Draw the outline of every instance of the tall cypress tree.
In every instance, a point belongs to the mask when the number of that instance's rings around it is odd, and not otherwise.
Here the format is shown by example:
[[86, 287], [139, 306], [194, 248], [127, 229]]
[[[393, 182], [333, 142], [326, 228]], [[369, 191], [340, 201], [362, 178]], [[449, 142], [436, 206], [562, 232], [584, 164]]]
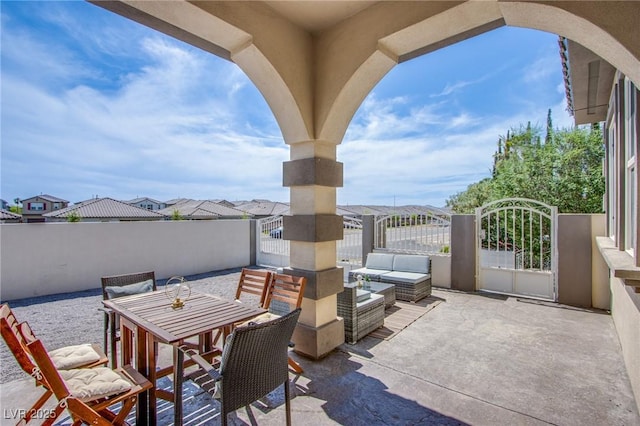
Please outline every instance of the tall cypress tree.
[[553, 143], [553, 126], [551, 113], [551, 109], [548, 109], [547, 121], [546, 132], [545, 140], [545, 144], [548, 144]]

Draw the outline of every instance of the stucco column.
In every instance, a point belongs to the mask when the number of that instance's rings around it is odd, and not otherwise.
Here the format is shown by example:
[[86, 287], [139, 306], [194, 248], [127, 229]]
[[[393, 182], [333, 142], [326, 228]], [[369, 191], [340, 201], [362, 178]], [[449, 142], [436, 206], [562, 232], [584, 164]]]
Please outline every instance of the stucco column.
[[283, 239], [290, 240], [290, 267], [285, 268], [285, 273], [306, 277], [307, 281], [299, 324], [294, 333], [295, 351], [315, 359], [322, 357], [344, 342], [344, 327], [342, 319], [337, 317], [337, 293], [343, 291], [343, 271], [341, 267], [336, 267], [336, 241], [343, 239], [343, 220], [341, 216], [336, 215], [336, 189], [343, 185], [343, 164], [336, 161], [336, 143], [315, 140], [290, 144], [290, 160], [283, 164], [283, 186], [290, 188], [290, 215], [284, 217]]

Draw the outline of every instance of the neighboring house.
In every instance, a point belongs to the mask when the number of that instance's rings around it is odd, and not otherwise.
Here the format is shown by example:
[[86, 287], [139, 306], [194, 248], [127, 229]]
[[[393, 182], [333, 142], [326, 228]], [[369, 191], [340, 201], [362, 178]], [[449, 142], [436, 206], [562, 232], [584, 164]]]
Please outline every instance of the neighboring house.
[[166, 203], [161, 202], [157, 200], [146, 197], [139, 197], [141, 198], [136, 198], [132, 200], [123, 201], [129, 204], [145, 209], [155, 211], [163, 209], [167, 207]]
[[7, 201], [3, 199], [0, 199], [0, 209], [5, 210], [9, 210], [9, 205]]
[[49, 213], [58, 211], [67, 207], [70, 202], [50, 195], [43, 194], [22, 200], [22, 214], [24, 221], [28, 223], [39, 222], [44, 222], [45, 220], [44, 215]]
[[636, 398], [640, 405], [640, 319], [640, 250], [638, 233], [640, 229], [638, 214], [639, 201], [638, 192], [638, 162], [640, 123], [639, 103], [640, 93], [636, 84], [628, 77], [593, 52], [574, 42], [561, 38], [560, 45], [568, 107], [573, 114], [577, 125], [604, 122], [603, 132], [606, 152], [604, 170], [606, 181], [606, 194], [604, 202], [606, 214], [606, 225], [605, 236], [596, 237], [596, 245], [609, 269], [609, 288], [611, 313], [619, 338], [626, 367]]
[[174, 205], [188, 201], [193, 201], [195, 200], [184, 198], [177, 198], [169, 200], [168, 200], [164, 202], [164, 208], [168, 208]]
[[159, 211], [162, 214], [169, 220], [174, 216], [174, 212], [177, 211], [182, 219], [187, 220], [200, 220], [223, 219], [241, 219], [250, 216], [245, 212], [235, 208], [231, 208], [221, 204], [208, 200], [184, 200]]
[[11, 212], [7, 210], [3, 209], [0, 209], [0, 223], [17, 223], [22, 222], [22, 216]]
[[134, 221], [163, 220], [164, 216], [158, 212], [140, 208], [127, 203], [109, 198], [95, 198], [60, 210], [43, 215], [47, 222], [67, 222], [70, 215], [76, 215], [81, 222], [101, 222]]
[[231, 208], [236, 208], [236, 205], [233, 203], [227, 200], [221, 199], [215, 199], [213, 200], [209, 200], [211, 201], [217, 204], [218, 204]]
[[256, 199], [246, 202], [241, 202], [235, 205], [236, 208], [245, 212], [251, 215], [257, 219], [262, 218], [279, 215], [285, 215], [289, 214], [289, 203], [274, 202], [267, 200]]

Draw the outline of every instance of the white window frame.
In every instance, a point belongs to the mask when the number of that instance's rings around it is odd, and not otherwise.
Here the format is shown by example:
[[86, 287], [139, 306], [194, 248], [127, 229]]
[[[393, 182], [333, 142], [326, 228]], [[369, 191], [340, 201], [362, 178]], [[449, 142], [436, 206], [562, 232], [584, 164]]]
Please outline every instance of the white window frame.
[[607, 209], [609, 225], [609, 235], [615, 242], [616, 240], [617, 195], [617, 157], [616, 153], [617, 141], [616, 134], [617, 128], [614, 117], [615, 117], [615, 113], [609, 118], [607, 127], [608, 135], [608, 147], [608, 177], [607, 181], [608, 191]]
[[623, 115], [625, 131], [625, 161], [626, 159], [625, 184], [625, 250], [633, 256], [636, 247], [637, 225], [637, 162], [636, 117], [637, 111], [635, 111], [636, 103], [635, 87], [629, 79], [625, 77], [624, 88], [624, 107]]
[[[44, 203], [42, 202], [31, 202], [30, 205], [29, 210], [34, 211], [44, 211]], [[37, 208], [38, 207], [40, 208]]]

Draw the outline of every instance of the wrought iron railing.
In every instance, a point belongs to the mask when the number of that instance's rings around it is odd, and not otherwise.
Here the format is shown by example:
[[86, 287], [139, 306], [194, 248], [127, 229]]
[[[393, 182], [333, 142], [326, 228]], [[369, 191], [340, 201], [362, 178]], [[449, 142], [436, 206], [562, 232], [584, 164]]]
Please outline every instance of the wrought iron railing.
[[410, 214], [396, 214], [377, 217], [375, 221], [374, 236], [374, 249], [379, 250], [387, 250], [396, 252], [428, 254], [449, 252], [451, 235], [451, 213], [436, 209], [430, 209]]

